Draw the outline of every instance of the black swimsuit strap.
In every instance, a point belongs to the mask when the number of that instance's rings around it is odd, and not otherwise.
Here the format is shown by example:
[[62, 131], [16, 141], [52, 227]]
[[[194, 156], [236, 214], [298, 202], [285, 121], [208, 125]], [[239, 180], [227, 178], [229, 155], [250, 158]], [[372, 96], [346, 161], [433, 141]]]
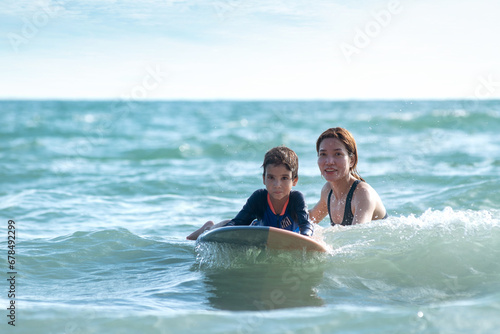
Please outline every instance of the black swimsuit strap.
[[[353, 195], [354, 192], [357, 186], [361, 181], [362, 180], [355, 180], [349, 191], [346, 198], [346, 202], [343, 219], [341, 225], [352, 225], [353, 219], [354, 219], [354, 215], [352, 213], [351, 203]], [[329, 192], [327, 204], [328, 208], [328, 212], [330, 219], [331, 225], [334, 226], [335, 224], [332, 219], [330, 211], [330, 207], [331, 197], [333, 190]]]
[[333, 190], [331, 189], [328, 195], [327, 204], [328, 208], [328, 212], [330, 220], [331, 225], [334, 226], [335, 224], [332, 219], [330, 211], [330, 207], [331, 197]]

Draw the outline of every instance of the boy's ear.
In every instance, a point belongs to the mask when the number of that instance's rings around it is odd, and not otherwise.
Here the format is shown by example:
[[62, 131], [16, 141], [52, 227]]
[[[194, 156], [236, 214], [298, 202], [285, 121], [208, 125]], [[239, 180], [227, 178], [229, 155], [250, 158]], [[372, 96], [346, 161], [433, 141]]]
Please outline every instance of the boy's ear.
[[296, 186], [296, 185], [298, 181], [298, 176], [294, 179], [293, 180], [292, 186]]

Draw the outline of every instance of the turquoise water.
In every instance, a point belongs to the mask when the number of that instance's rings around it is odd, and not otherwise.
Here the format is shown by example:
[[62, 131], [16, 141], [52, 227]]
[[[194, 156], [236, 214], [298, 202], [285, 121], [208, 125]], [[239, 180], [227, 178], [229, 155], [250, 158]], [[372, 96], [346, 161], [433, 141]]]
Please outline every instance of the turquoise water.
[[[500, 209], [500, 101], [241, 102], [5, 101], [0, 102], [1, 167], [1, 271], [4, 283], [0, 284], [1, 332], [14, 329], [8, 324], [9, 288], [7, 235], [8, 219], [15, 221], [16, 331], [20, 333], [422, 333], [494, 333], [500, 326]], [[325, 219], [315, 231], [315, 237], [329, 245], [330, 254], [313, 256], [300, 253], [262, 253], [251, 249], [200, 247], [184, 237], [208, 219], [216, 221], [233, 217], [255, 189], [263, 187], [260, 168], [265, 151], [282, 143], [297, 151], [300, 161], [298, 189], [304, 193], [309, 206], [316, 204], [323, 182], [316, 164], [315, 140], [324, 129], [340, 125], [350, 130], [357, 140], [360, 158], [358, 171], [382, 196], [391, 217], [385, 221], [350, 227], [330, 227]]]

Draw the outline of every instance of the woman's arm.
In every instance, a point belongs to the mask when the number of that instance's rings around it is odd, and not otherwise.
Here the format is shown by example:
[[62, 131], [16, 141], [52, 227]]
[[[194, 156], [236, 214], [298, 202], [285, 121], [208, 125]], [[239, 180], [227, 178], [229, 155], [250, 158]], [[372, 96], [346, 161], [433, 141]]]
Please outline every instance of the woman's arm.
[[361, 182], [355, 192], [353, 197], [352, 206], [354, 210], [354, 219], [352, 225], [356, 224], [370, 222], [370, 221], [384, 218], [386, 212], [383, 204], [379, 196], [375, 190], [369, 185], [365, 182]]
[[328, 194], [328, 193], [331, 189], [329, 183], [326, 183], [323, 187], [321, 191], [321, 195], [320, 199], [316, 205], [311, 209], [309, 211], [309, 219], [314, 223], [318, 223], [322, 221], [328, 214], [327, 200]]

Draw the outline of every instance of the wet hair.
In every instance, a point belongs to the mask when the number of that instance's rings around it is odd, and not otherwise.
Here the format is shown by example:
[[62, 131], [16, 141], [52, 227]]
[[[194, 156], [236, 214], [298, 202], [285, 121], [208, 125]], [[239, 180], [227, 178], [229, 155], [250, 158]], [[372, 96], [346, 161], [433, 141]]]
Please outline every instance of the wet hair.
[[321, 134], [317, 140], [316, 144], [316, 148], [318, 155], [321, 142], [327, 138], [334, 138], [340, 140], [344, 145], [350, 157], [353, 161], [353, 165], [350, 169], [350, 174], [357, 179], [364, 181], [364, 180], [359, 174], [357, 170], [358, 156], [356, 143], [354, 138], [351, 133], [347, 130], [341, 127], [337, 127], [328, 129]]
[[264, 168], [263, 175], [265, 176], [267, 165], [283, 165], [292, 172], [292, 180], [298, 178], [298, 167], [299, 167], [297, 154], [292, 150], [284, 146], [278, 146], [280, 147], [275, 147], [266, 152], [262, 166], [260, 166]]

